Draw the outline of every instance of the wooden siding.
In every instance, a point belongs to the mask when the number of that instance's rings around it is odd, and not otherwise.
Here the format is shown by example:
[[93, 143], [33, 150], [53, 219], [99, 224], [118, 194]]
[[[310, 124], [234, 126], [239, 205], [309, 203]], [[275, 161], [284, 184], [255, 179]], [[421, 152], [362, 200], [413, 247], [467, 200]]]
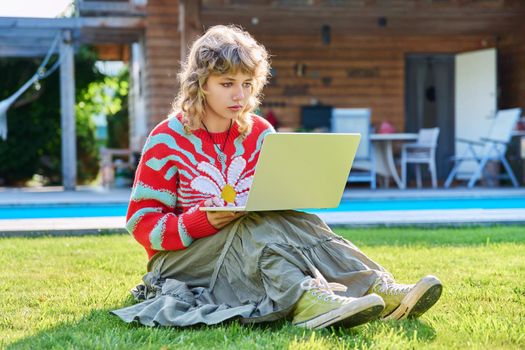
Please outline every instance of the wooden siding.
[[499, 49], [499, 65], [500, 69], [499, 73], [500, 83], [500, 108], [506, 108], [521, 107], [525, 112], [525, 42], [524, 29], [522, 32], [503, 37]]
[[[206, 24], [211, 23], [238, 23], [252, 32], [277, 34], [282, 33], [315, 35], [324, 24], [329, 24], [334, 31], [341, 31], [355, 35], [393, 35], [412, 35], [416, 33], [423, 35], [445, 35], [500, 34], [513, 31], [522, 22], [525, 15], [525, 2], [521, 0], [387, 0], [344, 0], [339, 1], [307, 0], [265, 0], [261, 1], [229, 0], [202, 0], [202, 22]], [[252, 20], [255, 16], [258, 20], [254, 26]]]
[[[516, 1], [474, 1], [468, 6], [460, 1], [437, 2], [431, 5], [424, 1], [396, 2], [399, 6], [385, 8], [374, 5], [374, 1], [352, 2], [355, 11], [345, 11], [347, 18], [335, 7], [323, 8], [324, 1], [312, 1], [316, 6], [295, 7], [285, 6], [288, 2], [258, 1], [252, 5], [234, 0], [204, 0], [198, 15], [204, 29], [214, 24], [237, 23], [248, 29], [271, 53], [274, 72], [270, 85], [265, 89], [262, 110], [264, 114], [271, 108], [283, 126], [298, 127], [300, 123], [300, 107], [316, 102], [337, 107], [372, 107], [373, 123], [377, 124], [384, 120], [392, 122], [398, 130], [404, 130], [405, 108], [405, 56], [410, 53], [456, 53], [498, 46], [501, 53], [500, 59], [502, 92], [500, 102], [504, 105], [524, 104], [525, 76], [525, 46], [522, 29], [515, 30], [524, 9], [523, 3]], [[179, 20], [179, 0], [149, 0], [146, 11], [145, 43], [146, 47], [145, 86], [149, 130], [166, 117], [177, 91], [176, 76], [180, 67], [181, 35]], [[318, 15], [333, 20], [324, 22], [331, 25], [330, 43], [326, 46], [322, 41], [320, 26], [309, 20]], [[275, 15], [272, 21], [292, 20], [298, 22], [289, 31], [283, 22], [264, 27], [265, 20]], [[378, 27], [376, 19], [381, 12], [390, 17], [387, 28]], [[367, 17], [367, 28], [357, 26], [359, 16]], [[256, 27], [250, 22], [255, 13], [261, 22]], [[303, 75], [296, 73], [301, 64], [305, 67]], [[397, 29], [394, 25], [398, 19], [404, 25]]]
[[[256, 37], [271, 53], [274, 72], [273, 81], [265, 90], [263, 114], [271, 108], [284, 127], [298, 127], [300, 123], [300, 108], [315, 101], [327, 105], [344, 108], [370, 107], [372, 111], [372, 120], [375, 125], [386, 120], [394, 124], [398, 130], [404, 130], [405, 106], [405, 75], [404, 66], [406, 53], [454, 53], [493, 47], [494, 38], [482, 36], [391, 37], [339, 36], [333, 37], [330, 45], [323, 45], [320, 36], [265, 36], [261, 35]], [[298, 76], [295, 69], [297, 64], [304, 64], [306, 68], [303, 76]]]
[[148, 116], [148, 128], [152, 129], [157, 123], [165, 118], [171, 109], [172, 102], [177, 92], [177, 83], [176, 78], [180, 65], [180, 43], [179, 20], [179, 2], [176, 0], [148, 0], [146, 11], [147, 21], [145, 33], [146, 57], [145, 77], [146, 105]]

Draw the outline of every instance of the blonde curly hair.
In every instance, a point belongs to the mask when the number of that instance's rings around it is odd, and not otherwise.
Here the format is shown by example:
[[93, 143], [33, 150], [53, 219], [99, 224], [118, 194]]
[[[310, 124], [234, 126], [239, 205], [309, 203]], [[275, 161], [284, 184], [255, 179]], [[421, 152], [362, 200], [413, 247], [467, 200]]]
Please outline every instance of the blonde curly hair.
[[186, 59], [182, 64], [181, 71], [178, 75], [180, 85], [178, 95], [173, 104], [173, 112], [177, 113], [182, 112], [185, 131], [189, 133], [199, 128], [205, 113], [206, 97], [206, 92], [203, 87], [211, 75], [235, 74], [241, 72], [253, 77], [253, 89], [245, 108], [236, 121], [238, 125], [239, 132], [243, 135], [247, 135], [251, 131], [252, 121], [248, 114], [254, 111], [259, 104], [262, 90], [268, 80], [270, 65], [268, 51], [247, 32], [236, 26], [217, 25], [210, 28], [194, 42]]

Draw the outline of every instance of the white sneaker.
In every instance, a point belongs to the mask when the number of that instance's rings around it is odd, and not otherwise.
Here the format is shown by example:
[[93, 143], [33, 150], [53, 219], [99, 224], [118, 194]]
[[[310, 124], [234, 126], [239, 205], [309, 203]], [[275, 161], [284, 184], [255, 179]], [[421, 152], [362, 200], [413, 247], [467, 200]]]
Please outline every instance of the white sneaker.
[[381, 316], [383, 320], [399, 320], [407, 318], [417, 318], [429, 309], [437, 302], [441, 295], [443, 287], [439, 279], [434, 276], [429, 275], [422, 278], [415, 284], [402, 284], [396, 283], [390, 275], [384, 273], [376, 282], [373, 286], [370, 291], [377, 294], [382, 297], [385, 303], [385, 308]]

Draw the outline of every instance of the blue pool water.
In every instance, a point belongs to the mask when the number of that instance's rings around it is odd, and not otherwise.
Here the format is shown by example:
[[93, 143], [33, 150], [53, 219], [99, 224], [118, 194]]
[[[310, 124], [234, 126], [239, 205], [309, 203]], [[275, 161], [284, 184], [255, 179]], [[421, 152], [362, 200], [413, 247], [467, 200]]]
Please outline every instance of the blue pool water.
[[[322, 212], [347, 211], [353, 212], [360, 211], [410, 210], [429, 210], [452, 209], [505, 209], [521, 208], [525, 209], [525, 198], [521, 197], [513, 198], [444, 198], [422, 199], [389, 199], [373, 200], [351, 199], [343, 200], [338, 208], [319, 210], [308, 210], [314, 212], [324, 211]], [[45, 218], [63, 218], [72, 217], [123, 216], [126, 214], [127, 204], [75, 204], [73, 205], [53, 205], [39, 206], [35, 205], [17, 206], [0, 206], [0, 219]]]
[[525, 198], [428, 198], [426, 199], [392, 199], [370, 200], [348, 200], [342, 201], [338, 208], [322, 210], [325, 211], [373, 211], [396, 210], [432, 210], [455, 209], [502, 209], [525, 208]]
[[123, 204], [106, 204], [102, 205], [96, 204], [72, 204], [70, 205], [48, 205], [44, 206], [38, 205], [16, 206], [0, 206], [0, 220], [5, 219], [43, 218], [60, 218], [83, 217], [98, 217], [121, 216], [126, 215], [127, 205]]

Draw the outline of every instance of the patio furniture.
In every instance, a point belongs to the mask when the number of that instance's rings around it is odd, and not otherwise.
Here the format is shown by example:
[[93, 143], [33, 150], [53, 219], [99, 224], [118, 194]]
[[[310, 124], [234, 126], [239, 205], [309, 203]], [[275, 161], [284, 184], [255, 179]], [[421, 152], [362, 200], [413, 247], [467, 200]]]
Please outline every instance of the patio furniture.
[[133, 169], [135, 160], [132, 152], [128, 149], [114, 149], [102, 147], [100, 151], [101, 159], [100, 166], [102, 185], [103, 187], [108, 188], [114, 185], [117, 175], [118, 170], [129, 169]]
[[401, 164], [403, 184], [406, 189], [407, 183], [407, 165], [410, 163], [415, 164], [417, 187], [422, 188], [421, 169], [421, 164], [427, 164], [431, 175], [432, 185], [433, 189], [437, 187], [436, 151], [440, 129], [438, 128], [428, 128], [419, 130], [417, 142], [405, 144], [402, 147]]
[[381, 175], [387, 179], [391, 177], [394, 181], [399, 189], [403, 189], [404, 185], [398, 174], [395, 163], [393, 144], [394, 142], [415, 141], [418, 135], [413, 133], [392, 133], [388, 134], [372, 134], [370, 138], [373, 143], [374, 155], [376, 162], [376, 170], [377, 174]]
[[[501, 162], [514, 187], [519, 186], [515, 176], [508, 162], [505, 157], [506, 150], [512, 136], [513, 129], [521, 115], [521, 108], [514, 108], [512, 109], [502, 110], [498, 111], [491, 125], [489, 134], [478, 141], [459, 139], [457, 141], [468, 144], [468, 146], [463, 154], [457, 157], [453, 157], [454, 165], [445, 183], [445, 187], [448, 188], [454, 179], [459, 179], [468, 180], [467, 188], [472, 188], [478, 180], [482, 177], [483, 171], [489, 161], [496, 161]], [[475, 171], [471, 172], [464, 172], [460, 171], [461, 164], [467, 161], [472, 161], [476, 163]]]
[[372, 132], [370, 119], [371, 117], [371, 110], [368, 108], [336, 108], [332, 109], [331, 128], [332, 132], [347, 133], [357, 133], [361, 134], [361, 140], [348, 178], [348, 182], [370, 182], [371, 189], [376, 189], [376, 166], [373, 148], [370, 137]]

